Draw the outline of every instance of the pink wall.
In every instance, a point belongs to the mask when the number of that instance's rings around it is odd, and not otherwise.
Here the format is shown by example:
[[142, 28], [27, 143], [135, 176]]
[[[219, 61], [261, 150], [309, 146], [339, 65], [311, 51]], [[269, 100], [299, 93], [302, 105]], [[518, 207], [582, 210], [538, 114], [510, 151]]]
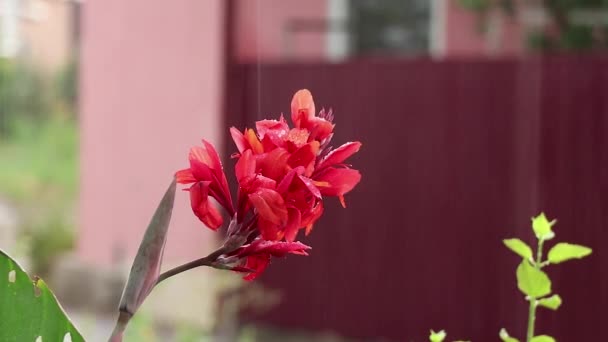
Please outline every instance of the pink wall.
[[[224, 128], [219, 125], [223, 61], [223, 2], [219, 0], [189, 0], [159, 1], [137, 0], [91, 0], [84, 4], [83, 20], [81, 130], [81, 178], [79, 255], [87, 261], [101, 265], [111, 264], [114, 251], [124, 249], [130, 261], [154, 210], [176, 170], [187, 165], [188, 148], [204, 138], [220, 144]], [[168, 261], [199, 257], [205, 250], [211, 235], [191, 213], [187, 194], [178, 191], [166, 254]]]
[[260, 59], [266, 61], [276, 61], [288, 57], [299, 60], [315, 60], [324, 59], [326, 55], [326, 48], [325, 33], [300, 33], [293, 35], [286, 47], [285, 28], [290, 19], [322, 19], [327, 17], [327, 0], [235, 0], [235, 26], [234, 31], [235, 53], [238, 60], [251, 62]]
[[[454, 0], [445, 0], [447, 4], [445, 19], [445, 56], [450, 57], [475, 56], [480, 56], [491, 55], [489, 46], [483, 33], [479, 32], [477, 25], [477, 17], [473, 12], [464, 9]], [[503, 27], [499, 35], [500, 47], [494, 54], [498, 56], [512, 56], [521, 54], [523, 51], [523, 39], [521, 25], [517, 20], [501, 14], [502, 18]]]

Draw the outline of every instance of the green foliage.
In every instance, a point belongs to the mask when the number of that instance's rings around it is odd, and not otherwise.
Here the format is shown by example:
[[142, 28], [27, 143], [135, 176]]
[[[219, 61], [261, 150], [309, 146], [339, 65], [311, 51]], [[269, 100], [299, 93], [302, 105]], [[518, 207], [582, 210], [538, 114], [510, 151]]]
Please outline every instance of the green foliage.
[[551, 282], [548, 276], [544, 272], [537, 268], [532, 266], [529, 261], [523, 260], [518, 267], [516, 273], [517, 277], [518, 287], [522, 293], [532, 298], [538, 298], [550, 294], [551, 290]]
[[432, 330], [431, 329], [429, 338], [430, 342], [443, 342], [447, 335], [445, 331], [443, 330], [436, 332]]
[[[516, 239], [504, 240], [505, 246], [524, 258], [516, 270], [516, 275], [519, 289], [525, 294], [529, 304], [529, 311], [527, 335], [526, 342], [551, 342], [555, 340], [551, 337], [546, 335], [534, 336], [536, 313], [536, 309], [539, 305], [556, 311], [561, 305], [563, 300], [557, 294], [544, 298], [540, 298], [551, 294], [551, 281], [545, 272], [540, 269], [551, 264], [557, 264], [568, 260], [582, 258], [591, 254], [592, 250], [584, 246], [566, 243], [558, 243], [548, 253], [547, 260], [543, 260], [543, 247], [545, 242], [555, 237], [553, 227], [557, 220], [549, 221], [543, 212], [536, 217], [532, 218], [532, 229], [538, 241], [536, 259], [530, 258], [533, 253], [526, 244]], [[508, 336], [507, 332], [503, 329], [500, 333], [501, 340], [508, 342], [518, 341]]]
[[72, 249], [74, 245], [75, 240], [73, 228], [66, 223], [64, 218], [59, 214], [40, 223], [33, 227], [28, 227], [28, 232], [30, 247], [29, 255], [32, 262], [32, 269], [35, 274], [45, 276], [49, 274], [52, 266], [61, 254]]
[[66, 334], [72, 342], [84, 341], [81, 335], [67, 317], [58, 303], [54, 295], [42, 280], [37, 278], [32, 280], [16, 262], [0, 250], [0, 318], [0, 341], [12, 342], [35, 341], [40, 337], [42, 341], [67, 341]]
[[[608, 0], [546, 0], [540, 2], [549, 17], [549, 29], [544, 28], [536, 28], [527, 33], [524, 39], [530, 49], [537, 51], [552, 51], [556, 50], [575, 51], [591, 50], [600, 48], [604, 49], [608, 48], [608, 41], [597, 31], [608, 30], [608, 24], [604, 23], [598, 24], [582, 24], [571, 21], [570, 16], [575, 10], [587, 10], [604, 11], [608, 10]], [[528, 1], [504, 0], [493, 1], [487, 0], [458, 0], [461, 7], [475, 12], [480, 20], [486, 20], [488, 12], [494, 7], [501, 8], [506, 14], [513, 16], [524, 12], [525, 6], [529, 6]]]
[[60, 70], [56, 78], [56, 94], [57, 99], [61, 105], [66, 107], [69, 113], [75, 113], [75, 108], [78, 97], [78, 82], [79, 68], [78, 59], [74, 58]]
[[540, 336], [536, 336], [531, 339], [530, 342], [555, 342], [555, 340], [553, 337], [546, 335], [538, 335]]
[[514, 252], [522, 257], [527, 260], [532, 260], [533, 258], [532, 251], [530, 247], [522, 241], [519, 239], [515, 238], [513, 239], [509, 239], [503, 240], [504, 244], [510, 249]]
[[53, 209], [59, 204], [70, 205], [76, 194], [78, 165], [78, 128], [75, 122], [69, 119], [53, 118], [40, 123], [34, 123], [25, 119], [20, 119], [13, 122], [11, 128], [13, 134], [9, 140], [0, 140], [0, 159], [2, 163], [0, 170], [0, 194], [9, 198], [20, 205], [35, 205], [37, 210], [43, 210], [48, 203]]
[[503, 342], [519, 342], [519, 340], [510, 336], [509, 335], [506, 329], [502, 328], [499, 333], [499, 336]]
[[591, 254], [592, 250], [587, 247], [579, 245], [566, 243], [558, 243], [549, 251], [548, 256], [548, 261], [553, 264], [558, 264], [562, 262], [574, 259], [580, 259]]
[[556, 294], [546, 298], [543, 298], [538, 301], [538, 305], [548, 308], [552, 310], [556, 310], [561, 306], [562, 302], [562, 300], [560, 296]]
[[50, 112], [52, 100], [49, 87], [45, 83], [45, 79], [43, 75], [31, 65], [13, 63], [9, 60], [0, 58], [0, 138], [12, 135], [11, 127], [11, 123], [18, 119], [25, 118], [37, 122]]

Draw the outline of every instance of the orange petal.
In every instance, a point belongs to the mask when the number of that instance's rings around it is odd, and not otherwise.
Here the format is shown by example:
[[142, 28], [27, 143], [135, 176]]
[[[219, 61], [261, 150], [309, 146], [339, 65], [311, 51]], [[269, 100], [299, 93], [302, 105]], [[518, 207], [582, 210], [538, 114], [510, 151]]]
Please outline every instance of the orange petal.
[[291, 115], [295, 126], [299, 127], [300, 123], [303, 118], [307, 118], [314, 117], [316, 113], [314, 101], [312, 95], [310, 91], [306, 89], [301, 89], [295, 93], [292, 99], [291, 104]]

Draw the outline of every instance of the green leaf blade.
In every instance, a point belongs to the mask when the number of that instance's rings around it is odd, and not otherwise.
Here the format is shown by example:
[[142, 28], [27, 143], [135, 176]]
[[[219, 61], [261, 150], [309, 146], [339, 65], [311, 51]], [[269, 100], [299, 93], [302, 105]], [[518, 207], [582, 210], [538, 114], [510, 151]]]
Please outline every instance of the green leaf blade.
[[537, 298], [550, 294], [551, 290], [551, 282], [548, 276], [542, 271], [533, 267], [528, 261], [524, 259], [517, 268], [516, 273], [519, 288], [521, 292], [530, 297]]
[[538, 303], [539, 305], [552, 310], [556, 310], [561, 306], [562, 302], [562, 300], [560, 296], [556, 294], [553, 295], [549, 297], [540, 299]]
[[34, 341], [40, 336], [43, 341], [65, 341], [67, 333], [72, 342], [84, 341], [83, 337], [66, 315], [52, 292], [41, 279], [32, 280], [16, 261], [0, 250], [0, 318], [0, 341]]
[[511, 238], [513, 239], [507, 239], [503, 240], [503, 242], [507, 248], [508, 248], [525, 259], [533, 260], [532, 259], [533, 257], [532, 250], [526, 243], [521, 240], [516, 238]]
[[585, 246], [567, 243], [558, 243], [549, 251], [548, 256], [548, 261], [553, 264], [558, 264], [569, 260], [576, 259], [580, 259], [589, 255], [592, 253], [592, 249]]

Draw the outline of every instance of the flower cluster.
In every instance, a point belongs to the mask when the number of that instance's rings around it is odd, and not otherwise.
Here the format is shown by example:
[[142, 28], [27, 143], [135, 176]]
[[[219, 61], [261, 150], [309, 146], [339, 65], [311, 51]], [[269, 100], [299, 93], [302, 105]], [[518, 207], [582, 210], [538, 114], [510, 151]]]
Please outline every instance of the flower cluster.
[[316, 114], [313, 98], [309, 90], [300, 90], [294, 96], [291, 103], [291, 117], [294, 127], [290, 127], [282, 115], [278, 120], [263, 120], [256, 122], [256, 130], [248, 129], [241, 131], [233, 127], [229, 130], [238, 150], [233, 157], [238, 159], [235, 166], [235, 175], [239, 185], [236, 203], [233, 202], [219, 156], [211, 144], [203, 140], [203, 146], [192, 147], [189, 155], [190, 167], [176, 173], [177, 183], [190, 184], [189, 189], [192, 211], [209, 228], [216, 230], [223, 225], [222, 215], [208, 197], [213, 198], [231, 218], [227, 241], [234, 241], [222, 259], [223, 264], [234, 270], [249, 273], [244, 279], [254, 279], [268, 265], [271, 256], [280, 257], [290, 253], [304, 255], [310, 247], [295, 241], [300, 230], [304, 230], [306, 235], [310, 233], [314, 224], [323, 213], [323, 197], [336, 196], [345, 208], [344, 195], [353, 189], [360, 180], [361, 174], [344, 163], [346, 159], [358, 151], [361, 146], [361, 142], [349, 142], [335, 149], [330, 146], [334, 128], [332, 112], [323, 110]]

